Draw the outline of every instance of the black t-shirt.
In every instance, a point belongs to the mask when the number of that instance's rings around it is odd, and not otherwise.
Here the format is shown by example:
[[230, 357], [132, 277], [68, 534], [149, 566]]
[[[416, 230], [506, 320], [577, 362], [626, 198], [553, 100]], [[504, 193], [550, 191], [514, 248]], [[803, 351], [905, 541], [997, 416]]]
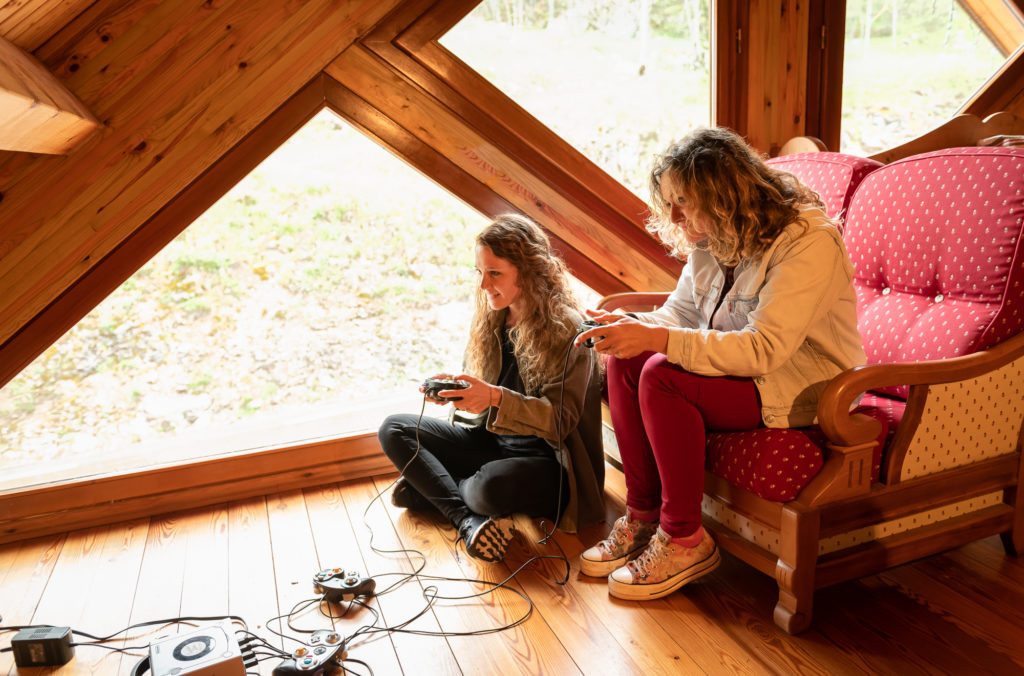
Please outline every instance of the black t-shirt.
[[[525, 386], [521, 378], [508, 329], [503, 327], [501, 338], [502, 343], [501, 368], [497, 384], [502, 387], [526, 395]], [[521, 455], [553, 455], [554, 451], [547, 442], [534, 435], [514, 435], [498, 434], [497, 439], [499, 444], [507, 451]]]

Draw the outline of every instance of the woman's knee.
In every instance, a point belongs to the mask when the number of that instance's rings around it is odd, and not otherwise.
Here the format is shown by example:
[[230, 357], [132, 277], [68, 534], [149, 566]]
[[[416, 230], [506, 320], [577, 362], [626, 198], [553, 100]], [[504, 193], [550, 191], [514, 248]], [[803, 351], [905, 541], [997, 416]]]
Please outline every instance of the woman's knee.
[[475, 513], [490, 516], [503, 515], [511, 513], [514, 500], [514, 490], [510, 490], [510, 482], [485, 470], [481, 470], [461, 482], [459, 488], [466, 505]]
[[[465, 503], [475, 513], [491, 516], [525, 513], [531, 516], [553, 515], [557, 510], [557, 500], [560, 494], [565, 502], [568, 496], [568, 482], [557, 462], [518, 464], [511, 468], [503, 460], [485, 466], [470, 477], [460, 482], [459, 489]], [[558, 490], [561, 481], [563, 490]]]
[[702, 377], [695, 375], [670, 361], [664, 354], [658, 354], [647, 360], [639, 377], [639, 390], [646, 393], [655, 392], [661, 392], [681, 395], [688, 401], [692, 401], [695, 395]]
[[378, 440], [383, 450], [388, 457], [393, 459], [397, 456], [403, 456], [408, 454], [408, 433], [409, 427], [408, 414], [394, 414], [387, 417], [380, 426], [378, 432]]
[[646, 363], [651, 359], [653, 353], [646, 352], [631, 358], [625, 359], [610, 356], [606, 363], [607, 381], [610, 388], [621, 386], [635, 391]]

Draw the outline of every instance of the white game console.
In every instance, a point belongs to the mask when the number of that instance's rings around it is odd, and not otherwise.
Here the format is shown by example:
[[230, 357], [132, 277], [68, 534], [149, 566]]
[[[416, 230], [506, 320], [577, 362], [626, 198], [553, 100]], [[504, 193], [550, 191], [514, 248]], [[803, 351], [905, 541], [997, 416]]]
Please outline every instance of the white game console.
[[158, 638], [149, 645], [149, 667], [153, 676], [246, 676], [246, 671], [242, 654], [231, 621], [225, 621], [220, 623], [197, 628], [189, 632]]

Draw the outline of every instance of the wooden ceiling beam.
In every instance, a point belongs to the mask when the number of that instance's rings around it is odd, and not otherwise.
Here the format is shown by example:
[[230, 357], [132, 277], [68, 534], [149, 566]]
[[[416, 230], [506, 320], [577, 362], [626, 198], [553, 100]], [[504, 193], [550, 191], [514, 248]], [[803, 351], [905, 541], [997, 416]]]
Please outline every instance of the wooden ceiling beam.
[[89, 139], [101, 126], [89, 109], [34, 57], [0, 36], [0, 150], [47, 154], [65, 155]]
[[[404, 4], [359, 43], [377, 58], [382, 70], [410, 83], [410, 96], [423, 97], [425, 106], [437, 106], [452, 118], [448, 133], [452, 142], [487, 148], [495, 162], [494, 167], [510, 177], [525, 177], [517, 187], [489, 181], [490, 187], [574, 249], [610, 273], [617, 282], [606, 284], [607, 274], [582, 280], [602, 294], [627, 289], [671, 288], [681, 268], [681, 262], [668, 256], [664, 247], [644, 228], [647, 204], [617, 181], [437, 41], [478, 4], [478, 0], [416, 0]], [[394, 106], [385, 97], [378, 101], [381, 110], [406, 120], [409, 129], [417, 130], [415, 106], [404, 108]], [[342, 83], [357, 77], [351, 64], [336, 75]], [[539, 178], [536, 191], [524, 185]]]
[[1024, 41], [1024, 15], [1017, 3], [1004, 0], [957, 0], [959, 5], [996, 47], [1004, 57], [1014, 52]]

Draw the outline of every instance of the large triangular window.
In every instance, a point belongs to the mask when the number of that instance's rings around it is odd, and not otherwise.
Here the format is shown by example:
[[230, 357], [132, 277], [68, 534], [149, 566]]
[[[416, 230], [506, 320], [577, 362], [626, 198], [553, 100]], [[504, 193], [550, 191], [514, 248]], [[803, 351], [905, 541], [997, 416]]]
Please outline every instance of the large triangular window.
[[[159, 465], [376, 428], [384, 413], [419, 410], [418, 382], [425, 376], [460, 365], [471, 310], [474, 236], [488, 220], [327, 110], [323, 110], [25, 370], [0, 390], [4, 475], [0, 489]], [[427, 414], [442, 415], [447, 412], [434, 406]]]

